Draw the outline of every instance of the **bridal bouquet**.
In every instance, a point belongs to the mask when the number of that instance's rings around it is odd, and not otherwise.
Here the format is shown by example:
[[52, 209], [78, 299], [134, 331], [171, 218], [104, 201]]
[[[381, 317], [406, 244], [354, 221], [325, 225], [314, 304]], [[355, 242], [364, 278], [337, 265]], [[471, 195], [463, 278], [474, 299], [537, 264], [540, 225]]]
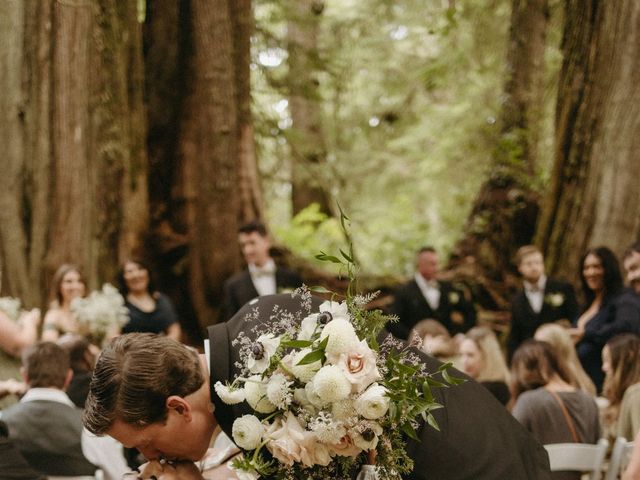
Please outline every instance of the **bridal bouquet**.
[[[243, 331], [235, 341], [240, 346], [241, 374], [230, 384], [215, 383], [214, 388], [221, 400], [228, 404], [247, 402], [254, 413], [235, 419], [232, 430], [233, 440], [245, 453], [233, 465], [241, 479], [273, 478], [278, 479], [351, 479], [367, 465], [375, 463], [375, 479], [397, 479], [412, 470], [412, 461], [405, 452], [406, 436], [417, 439], [416, 430], [422, 420], [437, 429], [432, 411], [441, 407], [432, 396], [431, 387], [446, 387], [461, 381], [449, 375], [446, 364], [436, 372], [429, 373], [415, 351], [389, 336], [379, 345], [377, 336], [390, 318], [379, 312], [364, 309], [374, 296], [351, 295], [351, 283], [345, 301], [326, 301], [312, 312], [312, 294], [304, 287], [291, 295], [301, 295], [306, 316], [300, 323], [289, 313], [276, 308], [266, 324], [258, 325], [249, 337]], [[345, 263], [352, 277], [353, 255], [341, 252], [344, 260], [323, 254], [318, 259]]]
[[71, 304], [71, 309], [80, 324], [89, 334], [93, 342], [100, 346], [107, 338], [109, 334], [118, 332], [120, 328], [128, 321], [128, 311], [124, 305], [124, 299], [116, 288], [110, 284], [107, 283], [103, 285], [102, 290], [94, 291], [87, 297], [74, 299]]
[[19, 319], [21, 312], [21, 303], [20, 299], [11, 297], [0, 297], [0, 311], [4, 313], [11, 319], [17, 322]]

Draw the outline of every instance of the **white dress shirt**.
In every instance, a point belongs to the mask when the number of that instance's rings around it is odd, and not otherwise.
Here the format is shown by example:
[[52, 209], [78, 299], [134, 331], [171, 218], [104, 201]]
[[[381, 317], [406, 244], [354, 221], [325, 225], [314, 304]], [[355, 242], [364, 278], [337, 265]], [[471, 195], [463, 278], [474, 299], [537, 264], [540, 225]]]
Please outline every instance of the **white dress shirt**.
[[[111, 437], [107, 436], [96, 436], [83, 427], [81, 439], [81, 446], [83, 454], [87, 460], [103, 471], [104, 476], [104, 480], [120, 480], [124, 474], [130, 470], [123, 455], [123, 448], [121, 444]], [[21, 399], [20, 402], [41, 401], [47, 401], [56, 402], [67, 405], [75, 409], [77, 408], [64, 391], [53, 388], [30, 388]]]
[[249, 264], [248, 267], [251, 278], [256, 290], [260, 296], [273, 294], [277, 293], [276, 276], [276, 266], [273, 259], [268, 259], [263, 266], [259, 267], [254, 264]]
[[416, 282], [427, 302], [433, 311], [438, 308], [441, 294], [438, 282], [434, 280], [428, 281], [418, 272], [416, 272], [414, 277]]
[[536, 284], [531, 283], [526, 281], [523, 282], [524, 286], [525, 294], [532, 308], [535, 313], [540, 313], [543, 305], [544, 299], [544, 292], [546, 284], [546, 276], [542, 275]]

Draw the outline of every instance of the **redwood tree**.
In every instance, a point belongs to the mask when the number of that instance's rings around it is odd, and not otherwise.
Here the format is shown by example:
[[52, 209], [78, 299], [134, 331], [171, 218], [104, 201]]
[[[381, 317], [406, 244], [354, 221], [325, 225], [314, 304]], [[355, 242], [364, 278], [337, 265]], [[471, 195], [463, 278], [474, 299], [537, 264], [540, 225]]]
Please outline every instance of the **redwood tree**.
[[637, 182], [640, 177], [640, 58], [637, 53], [640, 35], [640, 3], [634, 0], [622, 0], [583, 2], [567, 0], [565, 4], [565, 28], [562, 45], [564, 60], [560, 77], [556, 115], [555, 160], [552, 189], [544, 208], [537, 238], [546, 251], [548, 264], [552, 273], [558, 273], [577, 278], [580, 257], [589, 246], [604, 244], [620, 255], [628, 244], [637, 239], [640, 233], [640, 189]]

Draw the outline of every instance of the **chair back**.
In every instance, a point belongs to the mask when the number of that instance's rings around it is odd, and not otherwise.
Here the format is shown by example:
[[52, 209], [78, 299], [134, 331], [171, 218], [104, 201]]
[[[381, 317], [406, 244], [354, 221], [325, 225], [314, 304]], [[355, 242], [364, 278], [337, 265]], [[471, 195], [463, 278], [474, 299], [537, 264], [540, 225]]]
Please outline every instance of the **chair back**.
[[628, 464], [630, 460], [631, 453], [634, 443], [633, 441], [628, 441], [623, 437], [617, 437], [612, 450], [611, 458], [607, 472], [606, 480], [617, 480]]
[[544, 446], [549, 456], [551, 471], [568, 471], [589, 472], [589, 480], [600, 480], [602, 477], [603, 464], [609, 443], [607, 439], [600, 439], [597, 444], [570, 443], [549, 444]]
[[47, 480], [104, 480], [104, 473], [101, 469], [97, 469], [93, 476], [89, 475], [77, 476], [47, 476]]

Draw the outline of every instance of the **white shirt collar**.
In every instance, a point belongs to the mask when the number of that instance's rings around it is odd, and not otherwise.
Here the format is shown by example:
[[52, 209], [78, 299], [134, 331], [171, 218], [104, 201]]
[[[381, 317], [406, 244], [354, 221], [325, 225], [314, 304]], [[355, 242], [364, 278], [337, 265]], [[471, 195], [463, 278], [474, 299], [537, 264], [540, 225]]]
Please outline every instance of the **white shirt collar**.
[[50, 401], [68, 405], [76, 409], [76, 405], [72, 402], [64, 391], [54, 388], [30, 388], [21, 399], [19, 402], [24, 403], [32, 401]]
[[546, 275], [542, 275], [536, 284], [533, 284], [527, 281], [523, 281], [524, 287], [526, 291], [534, 291], [535, 288], [541, 292], [544, 292], [546, 285], [547, 278]]
[[438, 289], [439, 285], [437, 281], [438, 280], [432, 279], [434, 280], [426, 280], [419, 272], [415, 272], [414, 278], [421, 290], [430, 289]]
[[252, 275], [259, 272], [262, 273], [271, 273], [275, 274], [276, 268], [275, 261], [271, 258], [269, 258], [264, 265], [260, 266], [253, 264], [248, 264], [249, 271]]

